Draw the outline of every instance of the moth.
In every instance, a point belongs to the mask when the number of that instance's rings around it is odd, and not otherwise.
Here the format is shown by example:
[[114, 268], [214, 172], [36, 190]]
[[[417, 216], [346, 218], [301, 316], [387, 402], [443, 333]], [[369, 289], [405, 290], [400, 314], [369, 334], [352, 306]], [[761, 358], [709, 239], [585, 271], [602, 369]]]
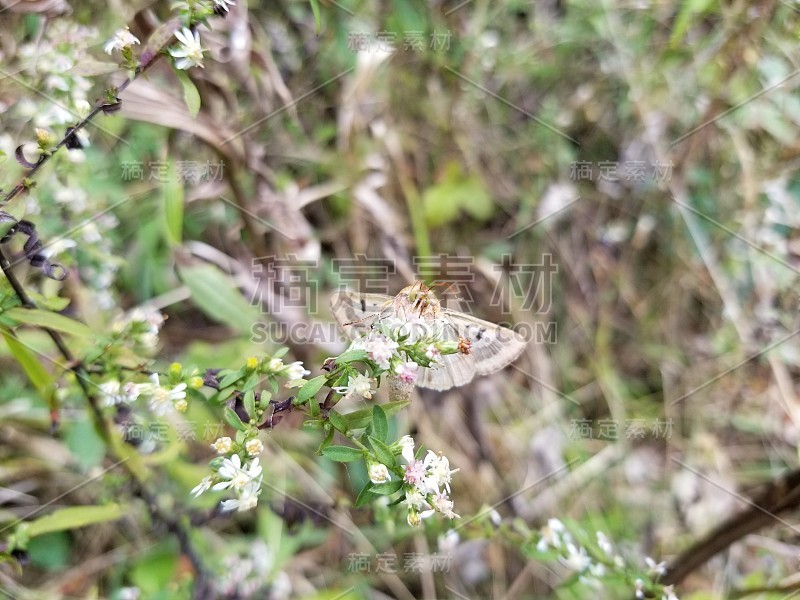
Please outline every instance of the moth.
[[350, 338], [354, 339], [367, 332], [374, 323], [384, 319], [438, 321], [442, 326], [442, 340], [461, 343], [469, 352], [441, 356], [438, 363], [429, 368], [421, 368], [416, 384], [421, 387], [436, 390], [445, 390], [467, 384], [477, 375], [488, 375], [499, 371], [518, 358], [526, 346], [524, 337], [510, 329], [443, 306], [430, 288], [418, 282], [403, 289], [394, 297], [382, 294], [338, 291], [332, 295], [330, 302], [334, 318]]

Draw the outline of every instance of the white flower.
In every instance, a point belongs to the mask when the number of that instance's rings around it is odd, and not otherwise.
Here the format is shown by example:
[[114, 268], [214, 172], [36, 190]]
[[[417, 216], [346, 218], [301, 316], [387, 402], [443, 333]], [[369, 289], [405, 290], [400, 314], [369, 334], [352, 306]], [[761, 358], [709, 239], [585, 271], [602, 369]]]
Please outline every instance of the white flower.
[[603, 577], [606, 573], [606, 566], [602, 563], [592, 563], [589, 567], [589, 572], [595, 577]]
[[677, 596], [674, 592], [674, 586], [666, 586], [663, 591], [666, 594], [662, 596], [662, 600], [679, 600]]
[[306, 375], [310, 374], [309, 370], [304, 369], [302, 361], [297, 361], [285, 367], [285, 376], [291, 381], [302, 379]]
[[568, 543], [566, 547], [567, 555], [564, 562], [567, 566], [575, 571], [579, 572], [583, 571], [589, 567], [591, 563], [591, 561], [583, 547], [576, 547], [573, 543]]
[[219, 455], [230, 453], [233, 443], [230, 437], [225, 436], [217, 439], [211, 446]]
[[77, 243], [73, 240], [65, 238], [60, 238], [50, 243], [42, 249], [41, 253], [47, 258], [52, 258], [68, 250], [76, 247]]
[[603, 552], [610, 558], [613, 558], [614, 553], [613, 551], [613, 547], [608, 539], [604, 533], [600, 531], [596, 531], [598, 545]]
[[435, 344], [431, 344], [426, 347], [425, 356], [429, 359], [434, 362], [441, 362], [441, 351]]
[[638, 600], [642, 600], [645, 598], [644, 591], [644, 583], [642, 579], [635, 579], [635, 598]]
[[430, 508], [426, 500], [425, 495], [415, 488], [408, 490], [406, 490], [404, 503], [411, 509], [417, 510]]
[[411, 463], [414, 459], [415, 452], [414, 449], [415, 443], [413, 438], [409, 435], [404, 435], [398, 442], [399, 446], [402, 448], [401, 453], [403, 457], [407, 463]]
[[355, 377], [351, 375], [348, 379], [348, 386], [338, 386], [333, 389], [347, 398], [349, 398], [355, 395], [361, 396], [366, 399], [371, 399], [373, 391], [372, 387], [373, 379], [368, 377], [364, 374], [358, 373]]
[[259, 439], [255, 438], [248, 441], [245, 445], [245, 449], [250, 456], [256, 456], [260, 455], [264, 448], [262, 443]]
[[385, 370], [389, 369], [389, 362], [394, 354], [394, 350], [398, 347], [398, 343], [381, 334], [371, 335], [366, 343], [365, 348], [369, 358], [381, 368]]
[[140, 598], [141, 592], [139, 588], [135, 587], [124, 587], [120, 588], [117, 596], [119, 600], [137, 600]]
[[229, 10], [228, 6], [233, 6], [236, 4], [231, 0], [213, 0], [213, 9], [216, 14], [220, 15], [224, 12], [226, 14]]
[[207, 476], [202, 479], [200, 483], [191, 490], [191, 494], [196, 497], [198, 497], [210, 488], [212, 484], [212, 478], [209, 476]]
[[127, 27], [126, 28], [118, 30], [111, 39], [107, 41], [104, 47], [105, 53], [110, 55], [117, 50], [121, 50], [127, 47], [140, 43], [139, 39], [132, 35]]
[[256, 507], [258, 502], [258, 497], [260, 493], [261, 479], [249, 481], [241, 490], [238, 498], [226, 500], [221, 502], [221, 507], [223, 511], [228, 511], [232, 510], [245, 511]]
[[283, 367], [283, 363], [282, 359], [278, 358], [272, 358], [269, 362], [267, 368], [270, 371], [275, 372], [280, 371]]
[[168, 412], [173, 407], [173, 403], [186, 397], [186, 383], [181, 383], [171, 389], [164, 388], [160, 385], [158, 374], [152, 374], [150, 383], [138, 384], [138, 391], [142, 395], [150, 398], [150, 408], [157, 416], [162, 416]]
[[157, 334], [166, 319], [159, 311], [150, 309], [137, 307], [133, 309], [125, 316], [120, 324], [124, 328], [125, 324], [140, 323], [147, 326], [147, 331], [152, 334]]
[[213, 489], [217, 491], [229, 488], [233, 488], [237, 490], [243, 490], [245, 486], [261, 475], [262, 469], [259, 465], [259, 459], [255, 458], [249, 465], [242, 466], [240, 455], [236, 454], [229, 459], [224, 459], [222, 465], [218, 471], [218, 475], [226, 480], [213, 485]]
[[104, 404], [107, 406], [133, 402], [138, 396], [138, 390], [136, 384], [128, 383], [122, 385], [118, 380], [110, 380], [99, 385], [104, 398]]
[[645, 557], [645, 562], [648, 567], [650, 575], [655, 575], [662, 576], [666, 574], [666, 562], [663, 561], [657, 564], [651, 557]]
[[189, 28], [184, 27], [180, 30], [175, 32], [175, 36], [181, 44], [178, 48], [170, 48], [169, 53], [176, 59], [175, 64], [176, 68], [184, 70], [197, 66], [203, 68], [203, 54], [204, 50], [201, 46], [200, 42], [199, 31], [192, 32]]
[[390, 474], [386, 465], [379, 463], [374, 463], [369, 465], [368, 473], [370, 481], [375, 484], [379, 484], [384, 483], [390, 480]]
[[398, 376], [400, 380], [406, 383], [414, 383], [417, 378], [419, 367], [416, 362], [411, 361], [398, 364], [395, 368], [395, 372]]
[[449, 498], [445, 492], [441, 492], [434, 495], [433, 500], [433, 507], [445, 516], [451, 519], [460, 518], [460, 516], [453, 512], [454, 503]]
[[429, 450], [424, 460], [424, 463], [428, 471], [426, 482], [429, 486], [431, 492], [437, 492], [441, 486], [444, 486], [447, 492], [450, 493], [450, 487], [451, 475], [460, 469], [450, 470], [449, 460], [444, 456]]
[[543, 552], [551, 547], [557, 549], [562, 547], [562, 535], [565, 540], [570, 538], [563, 524], [560, 520], [554, 518], [550, 518], [547, 525], [541, 531], [541, 537], [537, 545], [537, 550]]

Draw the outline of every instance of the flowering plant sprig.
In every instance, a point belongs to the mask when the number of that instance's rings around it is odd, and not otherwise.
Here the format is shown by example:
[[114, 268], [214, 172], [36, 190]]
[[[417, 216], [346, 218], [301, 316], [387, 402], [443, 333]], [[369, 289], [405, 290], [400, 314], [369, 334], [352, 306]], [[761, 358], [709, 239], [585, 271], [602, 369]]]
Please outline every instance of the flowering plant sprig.
[[[370, 399], [384, 376], [393, 384], [393, 388], [408, 391], [416, 381], [422, 368], [435, 368], [443, 356], [465, 350], [462, 343], [444, 340], [442, 322], [417, 319], [405, 320], [389, 318], [379, 320], [365, 333], [353, 341], [345, 352], [337, 357], [328, 359], [323, 367], [327, 374], [311, 379], [301, 387], [294, 402], [296, 406], [307, 405], [311, 418], [304, 424], [306, 428], [323, 430], [326, 436], [318, 452], [338, 462], [365, 461], [369, 478], [354, 504], [360, 506], [381, 496], [396, 496], [396, 502], [406, 503], [408, 524], [415, 526], [437, 512], [451, 519], [458, 517], [449, 498], [451, 471], [446, 457], [429, 450], [423, 458], [415, 456], [413, 439], [407, 436], [388, 444], [388, 417], [408, 405], [407, 393], [401, 392], [387, 404], [340, 414], [334, 407], [341, 401], [356, 398]], [[356, 446], [332, 445], [337, 432]], [[330, 389], [321, 405], [314, 398], [324, 385]]]
[[621, 582], [629, 589], [633, 589], [634, 597], [638, 600], [649, 598], [659, 598], [663, 600], [678, 600], [673, 587], [660, 584], [659, 580], [666, 572], [666, 562], [657, 562], [650, 557], [644, 557], [644, 565], [623, 558], [603, 531], [596, 531], [594, 540], [589, 539], [589, 535], [575, 524], [566, 524], [557, 518], [551, 518], [546, 525], [534, 536], [535, 542], [530, 549], [531, 553], [540, 557], [556, 561], [573, 573], [574, 577], [571, 581], [575, 581], [587, 587], [600, 589], [604, 583]]
[[[258, 461], [264, 446], [258, 438], [260, 430], [273, 427], [282, 420], [281, 412], [304, 408], [310, 418], [303, 424], [306, 429], [320, 431], [325, 435], [317, 453], [337, 462], [365, 461], [369, 479], [354, 503], [359, 506], [383, 496], [396, 496], [395, 503], [405, 503], [408, 523], [415, 527], [436, 512], [451, 519], [458, 518], [449, 495], [452, 474], [459, 469], [451, 469], [447, 458], [430, 450], [414, 452], [415, 441], [407, 435], [390, 444], [388, 417], [408, 405], [408, 399], [392, 400], [388, 403], [342, 413], [333, 408], [341, 401], [355, 398], [370, 399], [384, 377], [412, 386], [420, 369], [434, 367], [443, 355], [459, 352], [459, 344], [443, 339], [441, 325], [434, 323], [411, 323], [387, 320], [377, 323], [369, 332], [353, 341], [347, 350], [337, 357], [327, 359], [322, 368], [325, 374], [305, 380], [310, 373], [300, 362], [283, 363], [286, 348], [271, 356], [249, 357], [239, 369], [210, 369], [202, 378], [203, 386], [216, 390], [207, 401], [223, 405], [224, 419], [236, 433], [218, 438], [211, 447], [219, 455], [210, 462], [212, 474], [204, 477], [191, 492], [197, 498], [209, 490], [233, 492], [235, 497], [221, 502], [221, 509], [244, 511], [257, 506], [263, 480], [263, 467]], [[184, 387], [175, 378], [169, 384], [179, 386], [155, 392], [146, 389], [152, 400], [183, 402]], [[273, 400], [280, 388], [279, 380], [285, 389], [296, 389], [296, 395], [283, 400]], [[350, 441], [353, 446], [332, 444], [337, 433]], [[183, 379], [188, 384], [187, 397], [197, 393], [192, 381]], [[325, 385], [329, 389], [321, 403], [316, 397]]]

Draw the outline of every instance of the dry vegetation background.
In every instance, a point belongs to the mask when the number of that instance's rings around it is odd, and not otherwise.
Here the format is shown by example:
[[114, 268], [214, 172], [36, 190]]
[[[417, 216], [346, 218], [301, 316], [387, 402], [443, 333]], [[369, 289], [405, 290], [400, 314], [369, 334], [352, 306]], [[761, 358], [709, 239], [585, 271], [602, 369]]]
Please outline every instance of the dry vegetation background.
[[[209, 54], [205, 68], [188, 72], [203, 101], [197, 118], [190, 117], [175, 72], [159, 64], [124, 92], [119, 114], [99, 117], [84, 158], [65, 184], [58, 174], [61, 157], [43, 170], [31, 201], [19, 200], [46, 240], [74, 230], [84, 216], [57, 195], [66, 186], [85, 190], [87, 214], [108, 209], [120, 224], [103, 232], [103, 244], [67, 249], [58, 259], [72, 271], [61, 294], [73, 300], [68, 312], [101, 332], [119, 311], [152, 299], [169, 317], [162, 331], [159, 369], [173, 362], [225, 368], [280, 345], [250, 342], [253, 322], [330, 323], [326, 297], [339, 284], [333, 261], [362, 254], [395, 262], [390, 291], [416, 280], [413, 257], [447, 254], [474, 258], [473, 311], [485, 319], [557, 324], [557, 339], [530, 344], [523, 358], [502, 373], [444, 393], [421, 390], [394, 427], [447, 454], [458, 472], [453, 493], [461, 520], [458, 544], [442, 542], [447, 522], [419, 532], [391, 523], [379, 508], [351, 508], [364, 474], [313, 455], [319, 440], [301, 429], [297, 414], [264, 436], [271, 494], [256, 513], [206, 524], [202, 540], [210, 560], [266, 543], [274, 597], [386, 597], [633, 598], [632, 588], [557, 588], [567, 571], [532, 556], [530, 534], [554, 516], [589, 531], [602, 530], [634, 556], [672, 560], [716, 525], [746, 509], [763, 485], [796, 468], [800, 420], [797, 276], [799, 272], [798, 87], [800, 8], [793, 1], [724, 1], [358, 2], [319, 2], [319, 29], [310, 4], [297, 1], [239, 3], [202, 35]], [[0, 357], [0, 518], [6, 524], [49, 501], [64, 507], [122, 498], [131, 513], [120, 522], [59, 533], [33, 547], [24, 570], [0, 567], [0, 589], [11, 598], [122, 597], [120, 589], [137, 585], [146, 599], [187, 595], [187, 568], [168, 532], [150, 525], [121, 473], [112, 469], [88, 486], [75, 487], [109, 466], [79, 402], [64, 404], [60, 431], [52, 436], [47, 408], [7, 352]], [[73, 39], [93, 61], [103, 61], [102, 42], [125, 23], [143, 41], [169, 16], [168, 2], [67, 2], [1, 1], [0, 141], [7, 154], [33, 136], [32, 120], [47, 105], [46, 70], [19, 50], [68, 22], [93, 27], [97, 35]], [[730, 598], [743, 589], [774, 588], [748, 598], [790, 598], [800, 557], [796, 514], [790, 505], [686, 576], [677, 587], [681, 598]], [[164, 183], [123, 179], [122, 168], [131, 161], [224, 161], [223, 178], [184, 186], [183, 239], [177, 244], [164, 233]], [[536, 264], [549, 254], [558, 267], [547, 312], [524, 309], [518, 295], [505, 307], [492, 306], [493, 289], [512, 280], [499, 266], [507, 254], [518, 264]], [[287, 305], [281, 288], [252, 272], [255, 257], [294, 256], [320, 266], [309, 273], [319, 296], [317, 312]], [[202, 441], [177, 442], [162, 464], [163, 491], [178, 514], [210, 451]], [[446, 552], [453, 556], [446, 573], [353, 572], [351, 553]], [[315, 373], [341, 343], [290, 340], [290, 354]], [[114, 265], [107, 306], [98, 305], [98, 285], [80, 268], [82, 251], [90, 261]], [[398, 51], [353, 50], [354, 33], [395, 32]], [[116, 74], [95, 75], [85, 59], [93, 100]], [[210, 264], [225, 276], [202, 286], [190, 274]], [[424, 31], [424, 48], [405, 52], [402, 39], [405, 31]], [[22, 170], [12, 159], [2, 166], [2, 187], [11, 188]], [[645, 162], [645, 179], [626, 178], [624, 163]], [[449, 33], [448, 47], [429, 48], [433, 31]], [[47, 340], [32, 330], [28, 342], [53, 356]], [[625, 435], [633, 421], [647, 424], [644, 437]], [[574, 176], [577, 162], [591, 163], [591, 179]], [[655, 420], [671, 423], [670, 435], [652, 435]], [[618, 163], [617, 180], [603, 174], [600, 163]], [[608, 422], [619, 424], [616, 440], [601, 434]], [[667, 175], [653, 178], [653, 164], [672, 165]], [[220, 282], [245, 302], [231, 303]], [[486, 507], [494, 507], [502, 523], [494, 525]]]

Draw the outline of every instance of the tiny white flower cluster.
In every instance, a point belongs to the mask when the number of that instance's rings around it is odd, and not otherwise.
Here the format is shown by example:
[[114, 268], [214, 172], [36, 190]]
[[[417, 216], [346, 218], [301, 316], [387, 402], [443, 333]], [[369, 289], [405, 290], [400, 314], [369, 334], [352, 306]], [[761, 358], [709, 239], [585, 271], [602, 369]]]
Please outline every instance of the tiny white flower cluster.
[[[545, 527], [540, 530], [540, 537], [536, 547], [539, 552], [554, 550], [559, 553], [558, 560], [566, 567], [579, 574], [579, 581], [596, 588], [600, 583], [598, 579], [606, 575], [611, 571], [624, 572], [630, 569], [624, 559], [617, 553], [606, 535], [601, 531], [596, 532], [597, 547], [600, 552], [588, 550], [575, 541], [572, 535], [559, 519], [551, 518]], [[651, 581], [657, 584], [658, 578], [666, 573], [666, 562], [657, 563], [651, 558], [646, 556], [645, 561]], [[645, 598], [645, 581], [637, 578], [634, 583], [634, 590], [637, 600]], [[678, 600], [671, 586], [663, 587], [663, 600]]]
[[[453, 500], [449, 499], [451, 476], [460, 469], [451, 470], [449, 460], [444, 456], [429, 450], [423, 460], [415, 459], [415, 441], [409, 436], [404, 436], [398, 443], [402, 449], [401, 453], [407, 464], [404, 469], [405, 495], [405, 503], [408, 508], [407, 522], [413, 526], [419, 526], [422, 520], [438, 512], [451, 519], [460, 518], [453, 510], [454, 506]], [[370, 475], [373, 483], [383, 483], [372, 478], [373, 472], [370, 468]]]
[[156, 416], [163, 416], [173, 411], [184, 412], [188, 407], [186, 396], [187, 383], [180, 383], [171, 387], [165, 387], [160, 384], [159, 375], [154, 373], [150, 377], [150, 382], [138, 383], [127, 382], [123, 384], [114, 379], [105, 382], [99, 385], [103, 398], [103, 404], [107, 406], [122, 404], [129, 404], [141, 397], [148, 399], [151, 410]]
[[276, 558], [274, 553], [264, 541], [258, 538], [248, 541], [243, 552], [234, 550], [222, 559], [222, 569], [213, 580], [213, 585], [218, 597], [247, 599], [252, 598], [268, 598], [272, 600], [280, 600], [289, 597], [292, 590], [291, 581], [286, 573], [282, 571], [276, 571]]
[[[29, 85], [44, 92], [45, 101], [41, 103], [28, 99], [20, 100], [14, 108], [20, 117], [31, 119], [36, 127], [58, 127], [72, 125], [91, 110], [89, 95], [92, 85], [90, 78], [79, 74], [75, 67], [89, 60], [88, 46], [97, 36], [97, 30], [73, 23], [66, 19], [56, 19], [43, 30], [43, 37], [34, 36], [34, 41], [20, 45], [18, 53], [21, 69]], [[71, 158], [84, 155], [79, 150], [68, 153]], [[88, 143], [87, 137], [83, 142]]]
[[[354, 340], [347, 350], [362, 350], [366, 352], [368, 360], [375, 365], [374, 376], [387, 372], [395, 376], [404, 383], [415, 384], [420, 372], [420, 367], [434, 367], [440, 362], [443, 354], [451, 354], [458, 351], [457, 344], [443, 340], [443, 321], [429, 321], [416, 317], [406, 320], [390, 317], [375, 323], [369, 333]], [[355, 376], [349, 376], [348, 385], [333, 388], [345, 397], [360, 396], [370, 400], [373, 392], [372, 385], [375, 379], [359, 373]]]
[[374, 379], [360, 373], [356, 375], [348, 377], [348, 382], [347, 386], [339, 386], [332, 388], [338, 393], [343, 395], [345, 399], [356, 396], [360, 396], [367, 400], [372, 398], [373, 390]]
[[158, 342], [158, 334], [165, 320], [164, 316], [157, 311], [135, 308], [112, 323], [112, 331], [123, 336], [132, 341], [136, 349], [149, 353], [155, 352]]
[[266, 364], [265, 369], [270, 375], [286, 377], [287, 381], [284, 386], [288, 388], [299, 387], [305, 383], [304, 377], [311, 372], [305, 368], [302, 361], [296, 361], [287, 365], [283, 362], [281, 358], [272, 358]]
[[116, 51], [121, 51], [132, 46], [140, 43], [139, 39], [131, 33], [127, 27], [117, 30], [112, 38], [108, 40], [104, 46], [104, 52], [110, 55]]
[[[197, 498], [209, 489], [216, 491], [230, 490], [236, 493], [236, 498], [228, 499], [221, 502], [222, 511], [247, 511], [257, 506], [263, 480], [262, 469], [257, 456], [244, 464], [239, 454], [234, 454], [229, 458], [224, 458], [215, 476], [207, 476], [190, 492]], [[219, 454], [231, 451], [232, 446], [232, 440], [226, 436], [218, 439], [212, 446]], [[250, 441], [245, 445], [248, 455], [253, 456], [252, 452], [256, 450], [260, 451], [264, 448], [260, 441], [255, 439]]]
[[186, 393], [187, 383], [181, 383], [171, 388], [162, 386], [159, 381], [159, 374], [152, 374], [150, 377], [151, 381], [143, 384], [138, 384], [138, 393], [148, 399], [151, 410], [158, 416], [163, 416], [175, 410], [179, 412], [185, 412], [188, 406], [186, 399]]

